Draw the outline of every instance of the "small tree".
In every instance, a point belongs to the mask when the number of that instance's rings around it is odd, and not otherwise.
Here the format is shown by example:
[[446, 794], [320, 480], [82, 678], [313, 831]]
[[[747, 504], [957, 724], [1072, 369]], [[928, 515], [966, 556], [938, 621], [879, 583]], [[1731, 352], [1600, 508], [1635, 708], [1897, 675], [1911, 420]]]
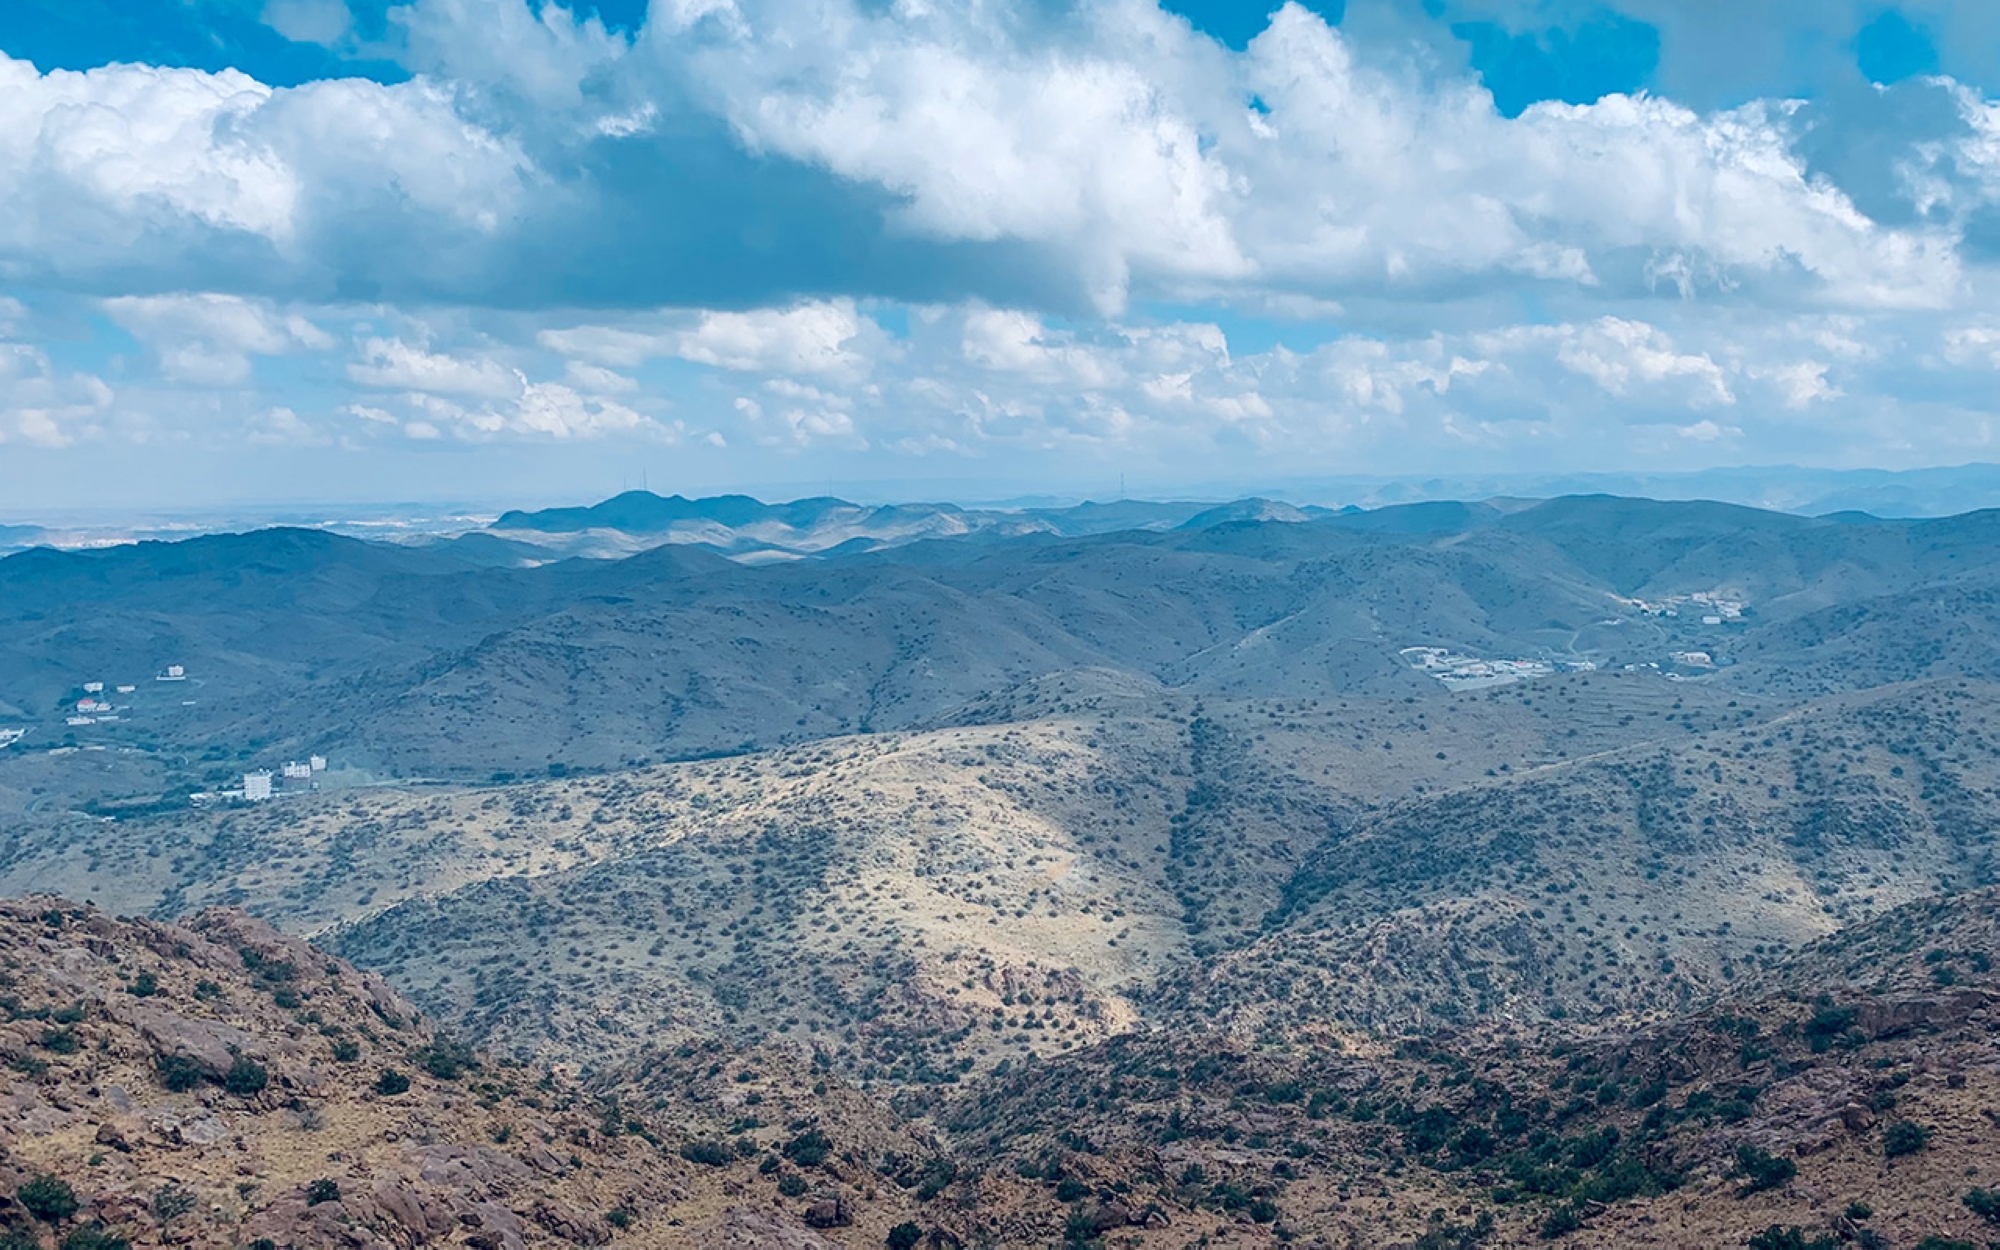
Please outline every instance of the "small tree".
[[393, 1069], [384, 1069], [379, 1075], [374, 1087], [377, 1093], [384, 1096], [397, 1096], [409, 1090], [411, 1083], [408, 1077]]
[[156, 1061], [156, 1071], [162, 1084], [171, 1092], [185, 1092], [194, 1088], [202, 1082], [206, 1074], [200, 1062], [185, 1054], [170, 1054], [161, 1056]]
[[305, 1195], [308, 1206], [315, 1206], [325, 1203], [339, 1201], [341, 1196], [338, 1183], [331, 1178], [322, 1178], [309, 1183], [305, 1190]]
[[1975, 1187], [1967, 1192], [1963, 1200], [1966, 1206], [1977, 1215], [1988, 1222], [2000, 1225], [2000, 1189], [1987, 1189]]
[[1796, 1164], [1790, 1159], [1774, 1155], [1752, 1145], [1746, 1144], [1739, 1147], [1737, 1153], [1738, 1170], [1746, 1179], [1746, 1184], [1740, 1193], [1746, 1195], [1782, 1186], [1796, 1175]]
[[67, 1220], [76, 1214], [80, 1204], [73, 1188], [66, 1181], [43, 1173], [24, 1183], [17, 1189], [16, 1198], [24, 1209], [36, 1219], [53, 1224]]
[[914, 1250], [923, 1237], [922, 1229], [914, 1222], [905, 1221], [891, 1228], [887, 1235], [885, 1243], [889, 1250]]
[[819, 1129], [809, 1129], [786, 1142], [781, 1151], [784, 1155], [800, 1166], [805, 1167], [817, 1166], [827, 1158], [832, 1149], [831, 1140]]
[[268, 1086], [269, 1074], [264, 1066], [246, 1057], [238, 1055], [225, 1075], [223, 1085], [230, 1093], [242, 1096], [249, 1096], [260, 1092]]
[[194, 1192], [183, 1186], [170, 1182], [161, 1186], [155, 1193], [151, 1202], [151, 1212], [163, 1227], [194, 1211], [198, 1205], [198, 1197]]
[[1905, 1120], [1892, 1123], [1885, 1130], [1883, 1139], [1885, 1156], [1892, 1159], [1916, 1153], [1925, 1148], [1932, 1133], [1931, 1127]]

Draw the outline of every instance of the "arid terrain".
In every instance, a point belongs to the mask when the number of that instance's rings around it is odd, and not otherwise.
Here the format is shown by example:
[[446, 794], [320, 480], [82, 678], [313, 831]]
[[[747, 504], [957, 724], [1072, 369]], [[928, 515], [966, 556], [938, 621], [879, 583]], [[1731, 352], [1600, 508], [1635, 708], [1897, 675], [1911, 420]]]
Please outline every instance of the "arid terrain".
[[[1986, 513], [1934, 521], [1817, 520], [1718, 506], [1593, 498], [1277, 516], [1252, 507], [1166, 517], [1148, 530], [998, 526], [739, 562], [685, 534], [638, 533], [627, 559], [511, 563], [285, 531], [0, 560], [0, 639], [20, 661], [1, 677], [0, 882], [14, 996], [6, 1193], [46, 1171], [83, 1204], [58, 1222], [0, 1208], [43, 1239], [98, 1225], [137, 1244], [1089, 1245], [1908, 1245], [2000, 1241], [1988, 1144], [2000, 1136], [2000, 983], [1993, 978], [2000, 871], [2000, 532]], [[600, 530], [613, 513], [510, 519], [493, 540]], [[248, 799], [242, 774], [290, 762], [268, 802]], [[197, 1142], [147, 1127], [167, 1113], [204, 1123]], [[184, 1050], [208, 1065], [181, 1090], [164, 1077]], [[256, 1091], [229, 1086], [239, 1056], [267, 1071]], [[376, 1090], [383, 1067], [411, 1077], [408, 1092]], [[169, 1185], [197, 1203], [161, 1216]]]

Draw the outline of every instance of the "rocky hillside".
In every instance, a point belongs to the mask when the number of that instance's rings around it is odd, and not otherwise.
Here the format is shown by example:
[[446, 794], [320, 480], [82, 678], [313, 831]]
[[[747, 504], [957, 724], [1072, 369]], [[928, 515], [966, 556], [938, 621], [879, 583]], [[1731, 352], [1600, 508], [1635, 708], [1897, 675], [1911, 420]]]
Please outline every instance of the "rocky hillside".
[[[851, 1163], [780, 1153], [821, 1121], [805, 1104], [840, 1109], [858, 1097], [760, 1064], [753, 1080], [737, 1055], [726, 1066], [694, 1051], [699, 1067], [657, 1068], [621, 1094], [486, 1058], [442, 1035], [380, 981], [237, 912], [207, 911], [184, 926], [117, 920], [92, 909], [44, 897], [0, 904], [0, 1043], [10, 1085], [0, 1113], [0, 1244], [98, 1250], [119, 1246], [379, 1248], [450, 1244], [492, 1250], [542, 1246], [822, 1245], [809, 1216], [874, 1246], [914, 1203], [874, 1192]], [[845, 1153], [921, 1158], [921, 1142], [893, 1122], [862, 1132], [863, 1117], [841, 1116]], [[740, 1209], [739, 1198], [765, 1158], [764, 1184], [782, 1183], [786, 1210]], [[745, 1111], [782, 1086], [803, 1116], [765, 1126]], [[730, 1096], [703, 1100], [702, 1071]]]
[[1397, 1042], [1331, 1029], [1308, 1042], [1266, 1045], [1164, 1032], [1118, 1039], [1078, 1054], [1002, 1074], [952, 1095], [939, 1117], [962, 1151], [1035, 1179], [1085, 1221], [1110, 1208], [1192, 1209], [1233, 1216], [1236, 1245], [1302, 1240], [1331, 1245], [1454, 1247], [1533, 1244], [1787, 1247], [1984, 1245], [2000, 1236], [2000, 1177], [1992, 1147], [2000, 1131], [2000, 975], [2000, 890], [1909, 904], [1827, 940], [1715, 1006], [1637, 1030], [1589, 1032], [1497, 1025]]

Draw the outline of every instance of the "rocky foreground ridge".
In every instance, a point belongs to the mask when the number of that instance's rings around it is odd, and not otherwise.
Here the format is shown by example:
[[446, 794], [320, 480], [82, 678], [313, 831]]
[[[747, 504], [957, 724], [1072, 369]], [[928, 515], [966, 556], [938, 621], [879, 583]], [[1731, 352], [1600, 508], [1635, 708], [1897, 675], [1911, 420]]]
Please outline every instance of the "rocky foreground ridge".
[[436, 1029], [384, 983], [236, 911], [209, 910], [180, 925], [127, 919], [50, 898], [0, 903], [0, 1050], [0, 1248], [206, 1247], [859, 1246], [1468, 1246], [1529, 1244], [1796, 1247], [1985, 1247], [2000, 1236], [2000, 890], [1913, 903], [1823, 940], [1709, 1008], [1627, 1032], [1499, 1025], [1400, 1039], [1330, 1029], [1316, 1038], [1139, 1032], [1050, 1059], [1028, 1059], [952, 1087], [884, 1099], [839, 1081], [810, 1049], [681, 1042], [585, 1080], [475, 1054]]

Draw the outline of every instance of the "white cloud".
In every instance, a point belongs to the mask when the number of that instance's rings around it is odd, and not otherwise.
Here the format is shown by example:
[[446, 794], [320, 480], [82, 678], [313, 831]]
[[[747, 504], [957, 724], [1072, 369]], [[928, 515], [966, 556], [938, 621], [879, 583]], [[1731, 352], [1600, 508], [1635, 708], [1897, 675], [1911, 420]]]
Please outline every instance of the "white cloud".
[[225, 294], [197, 293], [165, 296], [119, 297], [103, 301], [104, 309], [116, 322], [157, 353], [162, 374], [168, 381], [206, 386], [227, 387], [240, 385], [251, 377], [253, 355], [278, 356], [303, 350], [326, 351], [335, 341], [304, 315], [279, 313], [267, 304]]
[[1557, 359], [1567, 368], [1592, 379], [1611, 395], [1623, 397], [1640, 387], [1678, 386], [1691, 404], [1698, 406], [1729, 405], [1736, 401], [1720, 366], [1705, 353], [1696, 354], [1677, 352], [1668, 338], [1654, 326], [1607, 316], [1585, 327], [1561, 327]]
[[[84, 72], [38, 72], [31, 64], [0, 55], [0, 256], [24, 272], [83, 278], [131, 272], [181, 273], [200, 263], [242, 282], [281, 282], [331, 263], [333, 242], [373, 228], [381, 233], [491, 230], [516, 208], [530, 171], [518, 147], [458, 117], [450, 90], [422, 79], [391, 87], [353, 78], [274, 90], [233, 69], [216, 73], [118, 63]], [[246, 254], [243, 240], [256, 240], [265, 250]]]
[[703, 38], [661, 22], [651, 44], [668, 73], [692, 75], [749, 144], [814, 163], [901, 196], [906, 227], [949, 240], [1022, 240], [1060, 249], [1104, 310], [1117, 311], [1134, 285], [1157, 291], [1266, 289], [1325, 300], [1353, 291], [1421, 295], [1469, 274], [1577, 288], [1639, 284], [1648, 270], [1694, 292], [1738, 291], [1748, 275], [1801, 297], [1867, 306], [1937, 306], [1956, 294], [1961, 271], [1951, 230], [1879, 227], [1795, 154], [1792, 106], [1760, 102], [1706, 115], [1658, 98], [1612, 96], [1592, 105], [1539, 104], [1515, 120], [1500, 116], [1482, 87], [1369, 60], [1347, 38], [1298, 4], [1286, 4], [1245, 54], [1234, 57], [1138, 0], [1086, 9], [1081, 39], [1019, 39], [1001, 9], [765, 0], [740, 4], [733, 36]]
[[500, 398], [520, 396], [526, 383], [519, 373], [488, 358], [467, 359], [429, 351], [396, 338], [376, 338], [367, 339], [360, 347], [361, 358], [348, 366], [348, 376], [360, 386], [388, 390], [406, 390], [437, 394]]
[[869, 362], [863, 350], [880, 335], [873, 322], [858, 312], [851, 300], [805, 303], [790, 308], [737, 312], [703, 312], [697, 325], [673, 338], [673, 353], [689, 361], [737, 371], [765, 371], [796, 374], [855, 373], [866, 369]]
[[48, 448], [64, 447], [99, 433], [114, 399], [112, 389], [96, 376], [80, 373], [62, 374], [41, 349], [24, 344], [0, 342], [0, 443], [17, 442]]

